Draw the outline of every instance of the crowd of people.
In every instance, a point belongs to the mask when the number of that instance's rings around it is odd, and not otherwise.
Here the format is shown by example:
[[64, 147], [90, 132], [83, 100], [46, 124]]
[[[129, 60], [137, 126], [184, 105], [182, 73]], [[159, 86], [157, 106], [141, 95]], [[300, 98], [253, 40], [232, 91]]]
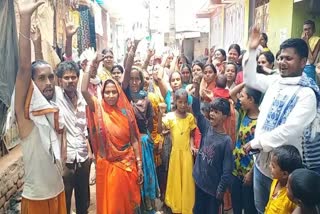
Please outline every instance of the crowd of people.
[[[17, 75], [14, 98], [14, 109], [21, 139], [25, 168], [25, 178], [21, 209], [22, 214], [52, 213], [57, 214], [71, 213], [71, 201], [74, 190], [76, 214], [87, 214], [90, 203], [90, 174], [91, 162], [95, 164], [97, 214], [172, 213], [217, 214], [232, 209], [234, 214], [276, 214], [320, 214], [320, 146], [319, 135], [320, 92], [318, 87], [320, 38], [315, 36], [315, 23], [309, 20], [304, 23], [302, 38], [291, 38], [282, 43], [275, 57], [268, 47], [268, 36], [256, 27], [251, 28], [247, 51], [242, 50], [238, 44], [231, 44], [228, 51], [212, 48], [206, 58], [191, 62], [184, 54], [184, 44], [182, 39], [178, 48], [160, 57], [155, 55], [155, 50], [147, 50], [147, 56], [143, 63], [135, 56], [141, 37], [129, 42], [123, 66], [115, 63], [112, 50], [106, 49], [99, 53], [90, 48], [81, 53], [78, 62], [73, 61], [71, 41], [78, 28], [66, 19], [66, 44], [64, 61], [53, 68], [43, 59], [37, 31], [30, 32], [32, 14], [44, 2], [40, 1], [31, 2], [21, 6], [20, 13], [21, 19], [19, 35], [19, 71]], [[33, 43], [36, 60], [31, 63], [31, 39]], [[156, 206], [156, 200], [161, 201], [162, 207]]]

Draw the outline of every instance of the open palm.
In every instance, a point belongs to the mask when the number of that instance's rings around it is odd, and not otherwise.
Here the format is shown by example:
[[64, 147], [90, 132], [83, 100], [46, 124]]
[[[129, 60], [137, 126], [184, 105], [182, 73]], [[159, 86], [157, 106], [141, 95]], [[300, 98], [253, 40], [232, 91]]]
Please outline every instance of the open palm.
[[26, 15], [27, 16], [31, 16], [36, 9], [41, 5], [45, 3], [44, 0], [38, 0], [34, 2], [33, 0], [25, 0], [27, 1], [20, 2], [18, 6], [19, 8], [20, 15], [22, 16]]
[[259, 46], [260, 42], [260, 34], [261, 36], [260, 28], [258, 26], [254, 26], [251, 30], [251, 31], [249, 39], [249, 48], [251, 49], [255, 49]]
[[69, 37], [74, 35], [77, 31], [79, 27], [80, 26], [76, 26], [71, 18], [70, 19], [68, 15], [66, 15], [66, 17], [64, 21], [65, 25], [66, 36]]
[[31, 28], [30, 32], [30, 36], [32, 41], [36, 41], [40, 39], [41, 37], [40, 31], [37, 25], [32, 25]]

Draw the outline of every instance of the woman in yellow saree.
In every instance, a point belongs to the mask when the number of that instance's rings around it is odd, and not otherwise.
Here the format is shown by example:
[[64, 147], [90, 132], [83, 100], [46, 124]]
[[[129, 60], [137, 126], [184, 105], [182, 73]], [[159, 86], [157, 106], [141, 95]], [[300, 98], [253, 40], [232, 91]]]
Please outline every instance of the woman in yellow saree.
[[102, 89], [102, 99], [98, 99], [88, 93], [89, 73], [90, 69], [95, 69], [97, 62], [89, 62], [83, 78], [81, 90], [84, 97], [93, 115], [93, 121], [94, 125], [89, 129], [97, 162], [96, 165], [96, 188], [97, 214], [131, 214], [140, 213], [140, 185], [143, 181], [141, 154], [138, 142], [139, 134], [135, 119], [133, 110], [125, 95], [120, 87], [115, 80], [107, 79], [104, 83]]

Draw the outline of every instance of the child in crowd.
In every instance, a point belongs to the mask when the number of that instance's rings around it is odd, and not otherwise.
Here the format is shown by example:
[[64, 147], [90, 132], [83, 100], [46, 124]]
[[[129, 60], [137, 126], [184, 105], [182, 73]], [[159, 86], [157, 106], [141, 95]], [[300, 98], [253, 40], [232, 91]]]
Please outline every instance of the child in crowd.
[[216, 84], [214, 85], [216, 85], [214, 89], [212, 91], [208, 89], [203, 89], [203, 95], [205, 99], [205, 100], [210, 102], [215, 98], [220, 98], [229, 99], [230, 97], [229, 91], [230, 90], [226, 89], [227, 82], [227, 78], [226, 76], [222, 74], [218, 74], [215, 82]]
[[[236, 81], [238, 67], [237, 66], [234, 62], [228, 62], [226, 65], [225, 72], [226, 73], [224, 73], [227, 78], [227, 84], [226, 88], [230, 90], [231, 89], [233, 89], [236, 85], [235, 81]], [[239, 84], [241, 83], [240, 81]]]
[[[224, 128], [227, 134], [231, 137], [232, 141], [232, 148], [234, 147], [234, 143], [236, 140], [236, 120], [237, 116], [234, 108], [234, 104], [232, 98], [231, 100], [230, 91], [234, 90], [232, 89], [227, 89], [227, 83], [228, 79], [226, 75], [220, 74], [219, 74], [216, 79], [215, 84], [215, 88], [211, 91], [207, 89], [203, 89], [202, 92], [203, 97], [205, 97], [211, 101], [212, 101], [216, 98], [222, 98], [228, 100], [230, 104], [230, 114], [224, 122]], [[207, 106], [210, 104], [206, 103], [208, 104], [203, 104], [204, 106], [207, 105]]]
[[[203, 96], [208, 97], [211, 101], [217, 98], [222, 98], [228, 100], [230, 104], [230, 114], [224, 122], [224, 129], [226, 133], [226, 134], [230, 136], [232, 141], [232, 148], [234, 147], [234, 143], [236, 139], [236, 118], [234, 106], [230, 96], [229, 89], [226, 88], [227, 84], [227, 79], [226, 75], [220, 74], [218, 74], [215, 83], [215, 88], [211, 91], [207, 89], [203, 89]], [[226, 212], [232, 208], [231, 201], [231, 194], [229, 189], [228, 189], [225, 194], [224, 199], [224, 208]], [[211, 104], [207, 104], [205, 105], [209, 105]]]
[[249, 142], [254, 138], [254, 134], [259, 113], [259, 104], [261, 97], [261, 92], [248, 87], [244, 87], [241, 91], [239, 97], [239, 102], [242, 107], [238, 109], [239, 115], [239, 128], [237, 132], [237, 138], [233, 152], [234, 157], [235, 161], [234, 162], [235, 166], [233, 172], [233, 179], [231, 191], [232, 199], [232, 205], [234, 214], [242, 214], [243, 208], [245, 214], [253, 214], [257, 213], [254, 204], [253, 183], [252, 185], [253, 175], [253, 157], [249, 155], [246, 155], [242, 148], [242, 146]]
[[185, 89], [178, 89], [175, 93], [175, 103], [176, 107], [174, 112], [169, 112], [162, 120], [163, 108], [160, 108], [160, 112], [158, 120], [158, 133], [162, 132], [163, 126], [170, 131], [172, 142], [172, 148], [169, 163], [169, 167], [165, 199], [166, 205], [170, 207], [173, 213], [192, 213], [195, 197], [195, 188], [194, 181], [192, 177], [193, 159], [193, 155], [197, 152], [194, 145], [194, 133], [196, 126], [194, 117], [191, 113], [187, 113], [188, 107], [188, 95]]
[[293, 214], [320, 214], [320, 175], [313, 171], [306, 169], [298, 169], [291, 173], [288, 180], [287, 189], [287, 195], [290, 200], [299, 206], [294, 210]]
[[302, 168], [302, 160], [299, 152], [297, 148], [291, 145], [283, 145], [273, 150], [271, 157], [270, 167], [271, 169], [271, 174], [273, 178], [273, 183], [272, 181], [270, 192], [269, 201], [265, 209], [265, 214], [285, 214], [292, 213], [295, 209], [297, 205], [294, 202], [290, 201], [287, 195], [287, 188], [286, 188], [289, 176], [293, 171], [297, 169]]
[[195, 92], [195, 97], [193, 100], [192, 109], [197, 120], [197, 124], [200, 130], [202, 136], [202, 140], [200, 146], [193, 171], [193, 175], [196, 185], [196, 199], [193, 211], [194, 214], [218, 213], [226, 189], [230, 184], [233, 161], [231, 145], [232, 144], [231, 139], [225, 132], [223, 125], [224, 122], [230, 113], [230, 106], [229, 101], [222, 98], [217, 98], [209, 105], [209, 114], [207, 119], [200, 111], [200, 102], [198, 98], [199, 96], [199, 88], [200, 80], [199, 76], [194, 78]]

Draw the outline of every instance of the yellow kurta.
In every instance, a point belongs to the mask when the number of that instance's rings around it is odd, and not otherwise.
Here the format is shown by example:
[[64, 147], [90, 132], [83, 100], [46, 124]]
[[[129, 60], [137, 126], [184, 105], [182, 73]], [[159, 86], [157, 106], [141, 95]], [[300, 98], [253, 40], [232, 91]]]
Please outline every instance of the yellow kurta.
[[97, 74], [98, 76], [101, 80], [103, 82], [107, 79], [112, 78], [111, 72], [103, 66], [101, 64], [98, 69], [98, 73]]
[[265, 214], [289, 214], [293, 212], [296, 207], [296, 204], [290, 201], [288, 197], [287, 196], [287, 191], [286, 187], [281, 188], [277, 194], [274, 193], [278, 180], [276, 179], [274, 179], [271, 186], [270, 191], [269, 201], [267, 205], [265, 210]]
[[311, 51], [313, 52], [320, 39], [320, 37], [316, 36], [311, 36], [313, 37], [310, 37], [308, 41]]
[[170, 112], [164, 117], [163, 122], [166, 128], [170, 129], [172, 140], [172, 150], [170, 156], [167, 186], [166, 190], [165, 201], [166, 205], [170, 207], [173, 213], [192, 214], [192, 210], [194, 205], [195, 199], [195, 186], [192, 174], [193, 164], [193, 158], [190, 147], [190, 135], [191, 131], [195, 129], [196, 125], [194, 116], [188, 112], [186, 118], [180, 118], [176, 117], [175, 112]]

